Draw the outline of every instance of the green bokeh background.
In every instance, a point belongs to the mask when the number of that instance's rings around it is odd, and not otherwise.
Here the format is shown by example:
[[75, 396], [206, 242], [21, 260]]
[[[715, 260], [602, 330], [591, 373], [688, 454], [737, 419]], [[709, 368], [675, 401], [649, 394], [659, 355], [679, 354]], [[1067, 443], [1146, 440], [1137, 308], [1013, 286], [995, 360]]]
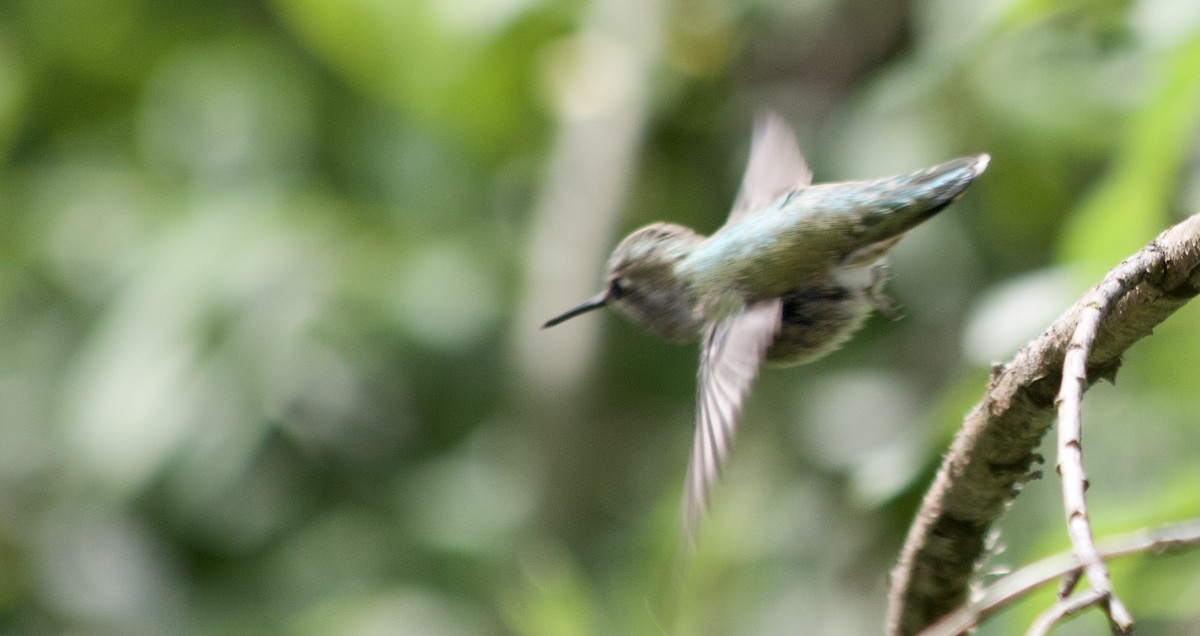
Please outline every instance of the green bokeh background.
[[[622, 635], [627, 634], [864, 634], [880, 632], [888, 572], [918, 500], [961, 417], [982, 391], [990, 362], [1007, 359], [1119, 260], [1200, 206], [1200, 4], [1190, 1], [722, 0], [213, 0], [4, 0], [0, 11], [0, 634]], [[904, 309], [900, 322], [876, 316], [849, 346], [812, 366], [764, 373], [748, 406], [741, 438], [692, 568], [681, 580], [670, 568], [690, 433], [696, 349], [657, 343], [610, 313], [594, 314], [542, 333], [539, 322], [594, 293], [606, 253], [627, 230], [663, 218], [708, 232], [720, 225], [736, 190], [755, 113], [774, 108], [793, 123], [818, 181], [885, 176], [973, 152], [991, 152], [992, 166], [960, 202], [910, 235], [895, 251], [890, 293]], [[1130, 352], [1116, 384], [1093, 389], [1084, 406], [1091, 507], [1099, 535], [1200, 515], [1200, 310], [1193, 302]], [[1113, 572], [1145, 635], [1200, 633], [1200, 556], [1125, 559]], [[990, 573], [1067, 547], [1049, 447], [1047, 479], [1031, 483], [1003, 521]], [[1019, 633], [1051, 598], [1049, 590], [986, 625], [981, 634]], [[1099, 633], [1105, 621], [1092, 612], [1059, 633]]]

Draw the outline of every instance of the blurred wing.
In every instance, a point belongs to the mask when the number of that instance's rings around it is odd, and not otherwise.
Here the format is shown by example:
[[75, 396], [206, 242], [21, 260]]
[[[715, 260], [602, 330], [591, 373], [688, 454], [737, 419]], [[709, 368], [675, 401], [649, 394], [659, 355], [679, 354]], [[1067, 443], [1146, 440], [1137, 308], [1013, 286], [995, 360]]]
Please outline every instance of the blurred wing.
[[709, 495], [728, 456], [742, 404], [780, 325], [782, 302], [777, 299], [757, 304], [709, 328], [703, 341], [698, 379], [696, 426], [693, 445], [686, 476], [684, 508], [684, 534], [692, 539], [707, 508]]
[[800, 189], [811, 183], [812, 175], [797, 145], [793, 132], [785, 121], [776, 113], [766, 113], [757, 120], [752, 138], [749, 160], [743, 178], [740, 190], [727, 222], [730, 223], [764, 207], [789, 191]]

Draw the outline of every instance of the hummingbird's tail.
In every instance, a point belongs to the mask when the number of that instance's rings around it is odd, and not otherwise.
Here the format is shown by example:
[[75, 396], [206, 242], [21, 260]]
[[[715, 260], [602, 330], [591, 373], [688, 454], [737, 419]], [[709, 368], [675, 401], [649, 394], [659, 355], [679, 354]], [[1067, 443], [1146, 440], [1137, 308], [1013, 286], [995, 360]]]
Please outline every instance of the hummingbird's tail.
[[901, 177], [901, 187], [911, 188], [913, 197], [917, 199], [925, 198], [925, 204], [931, 206], [923, 213], [926, 218], [940, 211], [956, 199], [987, 167], [990, 161], [990, 154], [980, 154], [975, 156], [961, 157], [930, 168]]
[[988, 166], [991, 157], [987, 153], [959, 158], [925, 169], [901, 175], [870, 180], [812, 186], [798, 194], [815, 216], [823, 217], [818, 224], [829, 230], [830, 238], [826, 239], [826, 245], [832, 245], [843, 239], [852, 250], [897, 239], [905, 233], [944, 209], [960, 196]]

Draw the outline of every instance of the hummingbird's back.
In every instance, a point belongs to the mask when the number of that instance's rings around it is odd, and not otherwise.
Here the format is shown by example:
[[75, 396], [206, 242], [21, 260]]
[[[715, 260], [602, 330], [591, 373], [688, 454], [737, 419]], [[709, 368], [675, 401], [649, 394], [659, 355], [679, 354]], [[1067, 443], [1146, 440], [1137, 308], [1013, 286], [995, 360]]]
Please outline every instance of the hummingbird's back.
[[[881, 179], [813, 185], [787, 193], [763, 209], [722, 228], [692, 252], [684, 265], [701, 296], [740, 294], [745, 302], [783, 296], [800, 286], [825, 283], [832, 271], [851, 260], [862, 262], [855, 254], [892, 242], [954, 201], [988, 165], [987, 154], [956, 159], [925, 170]], [[734, 304], [722, 299], [712, 305], [727, 308]]]

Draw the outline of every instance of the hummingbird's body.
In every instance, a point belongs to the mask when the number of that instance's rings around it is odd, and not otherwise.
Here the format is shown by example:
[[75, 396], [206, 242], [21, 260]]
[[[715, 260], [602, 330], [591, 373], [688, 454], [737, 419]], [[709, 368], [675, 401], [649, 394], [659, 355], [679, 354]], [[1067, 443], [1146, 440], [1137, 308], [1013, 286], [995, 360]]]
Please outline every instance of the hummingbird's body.
[[695, 439], [685, 487], [685, 527], [690, 535], [706, 505], [708, 494], [728, 453], [738, 410], [761, 363], [788, 365], [814, 361], [837, 348], [860, 328], [873, 309], [889, 310], [883, 291], [886, 252], [910, 229], [950, 204], [987, 167], [988, 155], [960, 158], [922, 171], [876, 180], [810, 185], [811, 176], [787, 126], [776, 116], [767, 116], [756, 128], [742, 188], [728, 222], [709, 238], [676, 224], [656, 223], [636, 231], [621, 242], [610, 257], [605, 291], [545, 324], [549, 326], [610, 303], [649, 333], [673, 341], [702, 340]]

